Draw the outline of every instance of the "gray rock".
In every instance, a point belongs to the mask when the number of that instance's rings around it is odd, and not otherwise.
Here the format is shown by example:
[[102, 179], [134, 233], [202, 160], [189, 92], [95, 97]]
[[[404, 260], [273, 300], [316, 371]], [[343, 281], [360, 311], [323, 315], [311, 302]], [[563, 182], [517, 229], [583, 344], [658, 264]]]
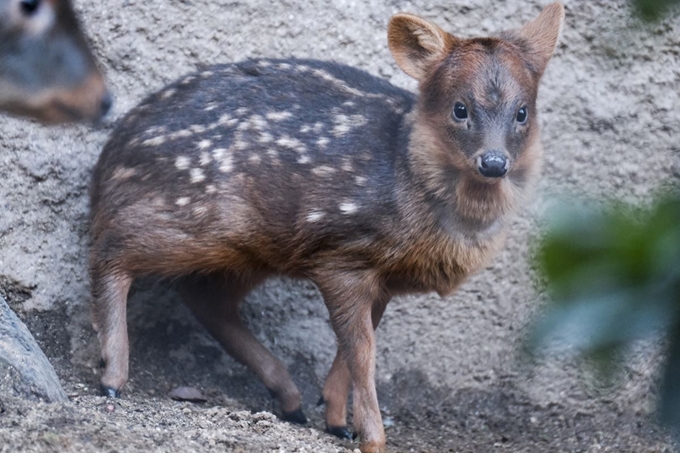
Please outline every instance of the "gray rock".
[[50, 402], [63, 401], [68, 399], [52, 366], [25, 325], [10, 308], [4, 299], [0, 296], [0, 395], [10, 395], [43, 400]]

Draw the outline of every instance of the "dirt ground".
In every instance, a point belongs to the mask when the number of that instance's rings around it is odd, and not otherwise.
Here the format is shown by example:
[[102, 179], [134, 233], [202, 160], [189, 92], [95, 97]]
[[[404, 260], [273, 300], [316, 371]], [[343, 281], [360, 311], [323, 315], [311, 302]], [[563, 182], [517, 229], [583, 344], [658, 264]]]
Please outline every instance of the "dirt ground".
[[[161, 281], [138, 281], [130, 300], [131, 378], [122, 400], [110, 401], [96, 395], [98, 346], [89, 321], [89, 292], [86, 268], [87, 192], [92, 167], [115, 121], [146, 95], [201, 64], [235, 61], [250, 57], [297, 57], [331, 59], [357, 66], [413, 91], [416, 83], [400, 72], [386, 48], [386, 23], [398, 10], [417, 13], [462, 36], [492, 34], [517, 26], [537, 15], [544, 1], [457, 0], [452, 1], [204, 0], [81, 0], [76, 3], [117, 99], [113, 114], [102, 126], [44, 128], [23, 120], [0, 118], [0, 292], [32, 331], [54, 365], [70, 397], [69, 403], [50, 405], [7, 398], [0, 409], [0, 451], [230, 451], [331, 452], [352, 451], [358, 445], [336, 440], [323, 433], [322, 411], [315, 404], [336, 348], [325, 310], [315, 286], [303, 281], [277, 280], [268, 282], [249, 297], [243, 313], [257, 336], [288, 365], [303, 394], [304, 409], [311, 419], [308, 427], [290, 426], [261, 411], [279, 412], [263, 387], [249, 372], [225, 355]], [[548, 357], [532, 366], [519, 352], [526, 327], [539, 311], [544, 297], [536, 291], [529, 256], [555, 194], [618, 198], [642, 203], [680, 175], [680, 15], [649, 26], [634, 20], [625, 0], [566, 0], [567, 17], [561, 43], [542, 81], [539, 104], [546, 157], [542, 180], [531, 203], [517, 215], [507, 246], [490, 267], [469, 280], [455, 295], [443, 299], [435, 294], [393, 299], [378, 331], [378, 390], [391, 452], [671, 452], [676, 445], [653, 421], [658, 366], [662, 358], [658, 341], [636, 346], [620, 380], [606, 387], [594, 385], [592, 373], [570, 357]], [[176, 385], [198, 386], [209, 399], [201, 404], [172, 402], [165, 394]]]

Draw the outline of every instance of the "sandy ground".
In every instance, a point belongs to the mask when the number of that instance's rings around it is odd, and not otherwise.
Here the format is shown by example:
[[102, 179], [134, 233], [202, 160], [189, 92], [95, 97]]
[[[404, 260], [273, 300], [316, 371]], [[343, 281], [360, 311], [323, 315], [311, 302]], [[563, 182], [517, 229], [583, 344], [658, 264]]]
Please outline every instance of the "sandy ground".
[[[235, 61], [253, 56], [328, 58], [354, 65], [414, 91], [415, 83], [399, 71], [387, 50], [385, 28], [390, 15], [403, 10], [420, 14], [463, 36], [496, 33], [535, 17], [544, 2], [475, 0], [434, 3], [427, 0], [374, 2], [310, 0], [239, 1], [83, 0], [76, 2], [117, 98], [112, 117], [100, 127], [43, 128], [22, 120], [0, 117], [0, 292], [26, 322], [53, 363], [72, 400], [66, 405], [44, 405], [8, 399], [0, 416], [0, 451], [350, 451], [357, 445], [334, 440], [322, 433], [321, 411], [314, 406], [335, 351], [334, 340], [318, 290], [305, 281], [270, 281], [250, 296], [243, 312], [256, 335], [288, 365], [301, 390], [311, 426], [300, 429], [250, 411], [278, 411], [261, 384], [224, 354], [161, 281], [139, 281], [130, 300], [131, 378], [123, 400], [111, 402], [96, 396], [98, 348], [89, 320], [89, 292], [86, 269], [87, 191], [91, 169], [115, 121], [149, 93], [201, 64]], [[680, 124], [680, 15], [649, 26], [634, 21], [624, 0], [566, 0], [567, 18], [561, 44], [543, 79], [539, 103], [546, 153], [545, 170], [533, 202], [518, 213], [506, 248], [489, 268], [470, 279], [455, 295], [444, 299], [431, 295], [393, 299], [378, 332], [378, 389], [392, 451], [519, 452], [669, 452], [674, 445], [652, 422], [659, 346], [653, 342], [635, 348], [619, 382], [604, 388], [594, 385], [592, 377], [576, 360], [553, 357], [534, 366], [521, 360], [518, 351], [526, 326], [539, 310], [543, 297], [535, 291], [529, 256], [554, 192], [645, 202], [658, 190], [680, 176], [680, 156], [677, 134]], [[172, 402], [164, 394], [177, 384], [200, 387], [210, 400], [202, 405]]]

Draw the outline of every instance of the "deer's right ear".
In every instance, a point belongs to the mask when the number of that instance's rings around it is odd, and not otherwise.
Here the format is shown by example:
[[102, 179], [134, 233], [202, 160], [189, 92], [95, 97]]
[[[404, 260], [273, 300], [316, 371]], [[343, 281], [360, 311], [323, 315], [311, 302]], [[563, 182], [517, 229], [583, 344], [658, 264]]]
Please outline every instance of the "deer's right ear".
[[417, 16], [406, 13], [399, 13], [391, 18], [388, 28], [388, 42], [390, 50], [399, 67], [407, 74], [420, 81], [434, 62], [440, 59], [451, 50], [455, 41], [454, 37], [437, 26]]

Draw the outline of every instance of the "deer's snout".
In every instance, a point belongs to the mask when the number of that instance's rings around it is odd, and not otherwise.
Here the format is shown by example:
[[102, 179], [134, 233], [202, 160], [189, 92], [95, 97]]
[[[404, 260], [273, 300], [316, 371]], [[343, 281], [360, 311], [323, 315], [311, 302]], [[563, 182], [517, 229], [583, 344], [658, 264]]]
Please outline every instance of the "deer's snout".
[[492, 150], [486, 152], [477, 158], [478, 169], [482, 176], [489, 178], [501, 178], [507, 174], [509, 167], [509, 160], [503, 152], [496, 150]]

